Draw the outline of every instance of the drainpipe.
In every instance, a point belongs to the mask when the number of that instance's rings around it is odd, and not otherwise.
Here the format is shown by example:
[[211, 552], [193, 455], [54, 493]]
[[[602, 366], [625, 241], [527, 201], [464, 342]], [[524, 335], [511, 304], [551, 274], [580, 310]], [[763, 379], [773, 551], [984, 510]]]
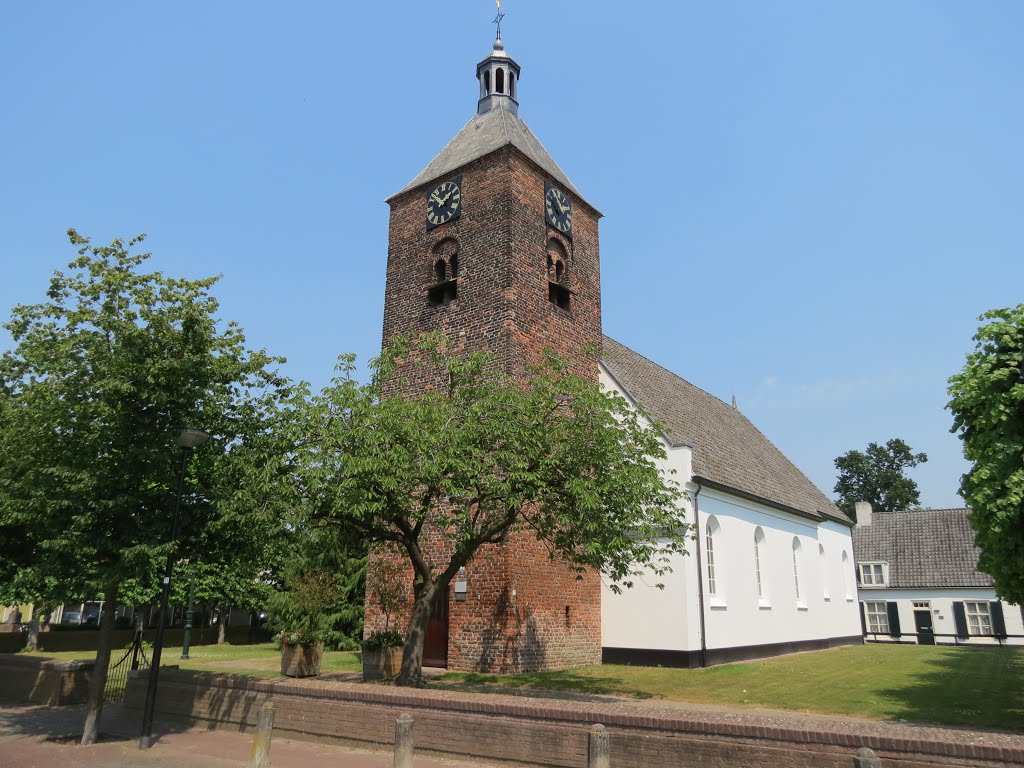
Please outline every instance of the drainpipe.
[[703, 596], [703, 576], [701, 550], [701, 534], [699, 520], [699, 509], [698, 498], [703, 488], [698, 479], [697, 482], [698, 489], [693, 498], [694, 505], [695, 525], [696, 534], [695, 539], [698, 572], [697, 577], [699, 613], [700, 655], [700, 667], [704, 669], [707, 665], [706, 642], [706, 631], [705, 610]]

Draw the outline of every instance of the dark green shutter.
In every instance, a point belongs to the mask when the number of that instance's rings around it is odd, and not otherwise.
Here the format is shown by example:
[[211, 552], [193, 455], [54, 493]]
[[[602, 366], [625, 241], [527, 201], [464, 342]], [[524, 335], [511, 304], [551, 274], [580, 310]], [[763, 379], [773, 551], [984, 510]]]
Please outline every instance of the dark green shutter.
[[892, 637], [898, 638], [901, 636], [901, 632], [898, 609], [898, 604], [895, 602], [887, 602], [886, 605], [888, 617], [889, 628], [889, 632]]
[[990, 603], [990, 610], [993, 633], [998, 638], [1006, 638], [1007, 634], [1001, 601], [994, 601]]
[[953, 610], [957, 636], [961, 639], [966, 639], [969, 635], [965, 606], [963, 602], [958, 601], [953, 603]]
[[865, 636], [867, 635], [867, 629], [865, 613], [865, 607], [864, 602], [859, 602], [860, 610], [860, 615], [862, 627], [862, 631]]

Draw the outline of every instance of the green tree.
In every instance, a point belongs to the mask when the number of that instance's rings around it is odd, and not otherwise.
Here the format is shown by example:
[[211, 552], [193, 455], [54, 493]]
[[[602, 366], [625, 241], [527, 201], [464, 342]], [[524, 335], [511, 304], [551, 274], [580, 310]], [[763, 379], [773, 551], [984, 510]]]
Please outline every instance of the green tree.
[[[150, 254], [134, 252], [142, 236], [97, 247], [71, 229], [68, 237], [78, 253], [67, 274], [57, 271], [42, 303], [16, 307], [7, 326], [17, 346], [0, 358], [0, 385], [4, 393], [3, 428], [0, 438], [0, 528], [21, 529], [39, 592], [47, 579], [58, 579], [67, 589], [106, 601], [82, 742], [91, 744], [97, 734], [114, 624], [113, 611], [127, 582], [143, 582], [174, 549], [170, 538], [178, 455], [173, 436], [183, 427], [201, 427], [214, 436], [191, 457], [187, 473], [179, 541], [184, 549], [200, 541], [254, 560], [261, 552], [249, 546], [281, 526], [276, 500], [251, 493], [248, 488], [269, 488], [264, 450], [273, 443], [271, 432], [279, 401], [288, 395], [288, 383], [269, 369], [280, 360], [246, 349], [243, 331], [235, 324], [222, 325], [216, 318], [218, 304], [209, 291], [218, 278], [188, 280], [142, 270]], [[203, 532], [220, 526], [246, 535], [231, 540], [203, 539]]]
[[965, 456], [972, 466], [961, 479], [961, 493], [971, 510], [970, 517], [981, 553], [978, 567], [993, 577], [1000, 597], [1024, 606], [1024, 303], [1015, 307], [989, 311], [979, 318], [982, 324], [974, 338], [977, 347], [968, 355], [962, 371], [949, 379], [950, 408], [954, 418], [952, 430], [961, 437]]
[[[353, 379], [354, 359], [342, 357], [339, 378], [320, 394], [299, 405], [293, 419], [294, 477], [308, 513], [368, 542], [396, 545], [412, 570], [412, 604], [398, 685], [421, 685], [423, 642], [433, 600], [481, 547], [502, 542], [514, 530], [528, 531], [577, 572], [599, 568], [613, 585], [627, 587], [640, 572], [667, 573], [669, 557], [684, 550], [686, 532], [678, 505], [683, 493], [673, 481], [663, 479], [656, 462], [665, 455], [662, 439], [623, 398], [602, 391], [596, 383], [569, 374], [563, 362], [551, 355], [530, 371], [527, 381], [518, 382], [496, 371], [489, 355], [460, 356], [446, 352], [444, 339], [429, 337], [413, 341], [398, 340], [373, 363], [371, 380], [361, 386]], [[446, 537], [452, 553], [434, 563], [426, 545], [429, 531]], [[423, 379], [444, 384], [419, 396], [382, 396], [386, 392], [416, 392]]]
[[919, 503], [919, 492], [916, 482], [906, 476], [905, 471], [927, 461], [926, 453], [914, 453], [903, 439], [894, 438], [882, 445], [872, 442], [865, 451], [851, 450], [834, 461], [840, 475], [833, 490], [838, 496], [837, 506], [853, 520], [855, 503], [859, 501], [869, 501], [875, 511], [887, 512], [900, 511], [915, 508]]

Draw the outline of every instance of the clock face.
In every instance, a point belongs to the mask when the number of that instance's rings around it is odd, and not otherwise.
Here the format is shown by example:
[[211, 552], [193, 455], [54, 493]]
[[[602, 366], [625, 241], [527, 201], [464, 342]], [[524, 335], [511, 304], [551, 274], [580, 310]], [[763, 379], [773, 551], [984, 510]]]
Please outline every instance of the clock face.
[[428, 194], [426, 214], [428, 231], [453, 219], [459, 217], [461, 210], [461, 175], [453, 180], [443, 182]]
[[545, 187], [545, 217], [548, 224], [555, 229], [568, 236], [572, 237], [572, 220], [571, 201], [558, 187], [546, 182]]

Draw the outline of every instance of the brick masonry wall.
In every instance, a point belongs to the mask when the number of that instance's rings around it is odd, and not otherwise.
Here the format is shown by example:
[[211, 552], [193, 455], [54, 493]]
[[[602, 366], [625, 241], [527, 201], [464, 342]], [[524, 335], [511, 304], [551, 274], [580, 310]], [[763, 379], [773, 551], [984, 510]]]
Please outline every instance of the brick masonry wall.
[[[560, 767], [585, 766], [589, 725], [599, 721], [608, 728], [613, 768], [647, 768], [670, 765], [721, 768], [850, 768], [855, 750], [866, 745], [875, 750], [886, 768], [939, 768], [943, 766], [1006, 768], [1024, 766], [1024, 745], [1019, 736], [852, 720], [800, 719], [799, 715], [773, 719], [758, 712], [699, 713], [624, 703], [598, 703], [320, 682], [263, 680], [164, 669], [156, 706], [158, 715], [244, 731], [255, 726], [259, 708], [269, 700], [275, 705], [275, 733], [283, 736], [391, 748], [396, 718], [405, 711], [413, 715], [416, 750], [459, 758]], [[146, 676], [133, 673], [127, 688], [126, 706], [141, 709], [145, 698]]]
[[[573, 240], [547, 227], [544, 217], [544, 182], [551, 179], [516, 150], [508, 146], [447, 176], [462, 176], [462, 210], [460, 218], [427, 232], [425, 221], [426, 195], [442, 178], [392, 200], [383, 336], [384, 342], [399, 334], [444, 333], [459, 351], [488, 351], [500, 370], [521, 377], [529, 364], [539, 361], [546, 348], [565, 357], [574, 373], [596, 379], [601, 336], [600, 273], [597, 212], [573, 195]], [[562, 668], [600, 662], [600, 579], [595, 572], [578, 579], [564, 564], [552, 561], [543, 546], [528, 535], [516, 533], [504, 544], [484, 547], [467, 567], [468, 595], [461, 603], [450, 593], [448, 665], [451, 669], [502, 672]], [[453, 253], [457, 255], [457, 299], [439, 304], [429, 302], [428, 289], [436, 282], [435, 263], [443, 257], [450, 264]], [[568, 310], [549, 301], [548, 250], [565, 255], [564, 283], [572, 293]], [[423, 379], [422, 372], [404, 379], [400, 370], [391, 394], [416, 393], [439, 383]], [[443, 562], [450, 551], [443, 537], [434, 532], [427, 548], [436, 562]], [[365, 624], [367, 633], [383, 627], [383, 617], [368, 597]]]
[[87, 700], [88, 689], [95, 663], [91, 660], [65, 661], [20, 655], [0, 655], [0, 700], [54, 706], [81, 704]]

